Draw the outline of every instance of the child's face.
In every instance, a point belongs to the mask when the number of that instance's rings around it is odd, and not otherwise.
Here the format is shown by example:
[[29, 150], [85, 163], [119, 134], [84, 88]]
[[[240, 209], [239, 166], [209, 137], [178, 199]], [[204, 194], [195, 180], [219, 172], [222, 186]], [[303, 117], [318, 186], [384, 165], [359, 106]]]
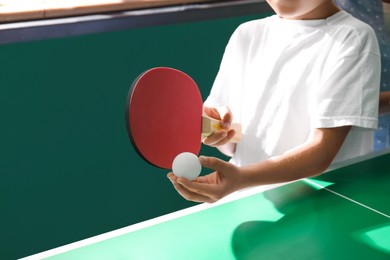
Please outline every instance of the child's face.
[[318, 17], [325, 14], [330, 9], [334, 9], [335, 6], [332, 0], [266, 0], [268, 3], [279, 16], [286, 19], [314, 19], [327, 18], [325, 17]]

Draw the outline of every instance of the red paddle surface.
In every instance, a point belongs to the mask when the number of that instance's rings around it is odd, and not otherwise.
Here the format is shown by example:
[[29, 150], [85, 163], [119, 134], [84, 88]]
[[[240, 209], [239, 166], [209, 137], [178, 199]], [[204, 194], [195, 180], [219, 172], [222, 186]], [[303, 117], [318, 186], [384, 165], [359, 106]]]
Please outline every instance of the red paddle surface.
[[142, 74], [133, 84], [130, 90], [126, 112], [129, 134], [133, 144], [138, 153], [146, 160], [150, 163], [156, 166], [170, 170], [174, 159], [179, 153], [186, 152], [191, 152], [198, 155], [201, 145], [202, 99], [196, 84], [189, 76], [182, 72], [171, 68], [154, 68]]

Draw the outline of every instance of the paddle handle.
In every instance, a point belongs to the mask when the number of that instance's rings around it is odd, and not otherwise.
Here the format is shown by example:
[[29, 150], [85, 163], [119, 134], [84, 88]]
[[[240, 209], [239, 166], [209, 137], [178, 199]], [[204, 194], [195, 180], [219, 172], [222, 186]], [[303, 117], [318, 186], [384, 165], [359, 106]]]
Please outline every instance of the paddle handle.
[[[202, 116], [202, 139], [210, 135], [215, 132], [222, 130], [221, 121], [207, 116]], [[239, 143], [242, 137], [242, 129], [241, 124], [237, 123], [232, 123], [230, 129], [234, 129], [235, 130], [235, 134], [233, 137], [230, 141], [234, 143]]]

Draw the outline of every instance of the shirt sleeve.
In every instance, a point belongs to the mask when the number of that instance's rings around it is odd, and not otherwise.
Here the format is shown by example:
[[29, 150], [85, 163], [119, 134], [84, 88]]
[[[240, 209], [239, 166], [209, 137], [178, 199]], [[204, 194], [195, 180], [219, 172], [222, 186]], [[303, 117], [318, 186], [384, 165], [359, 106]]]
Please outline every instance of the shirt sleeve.
[[374, 33], [368, 33], [366, 37], [358, 40], [352, 36], [341, 44], [338, 52], [333, 54], [330, 58], [324, 69], [325, 72], [320, 82], [319, 86], [315, 91], [315, 109], [313, 110], [312, 125], [315, 128], [327, 128], [344, 126], [348, 125], [371, 129], [377, 128], [378, 120], [379, 89], [380, 83], [380, 72], [381, 70], [379, 48]]

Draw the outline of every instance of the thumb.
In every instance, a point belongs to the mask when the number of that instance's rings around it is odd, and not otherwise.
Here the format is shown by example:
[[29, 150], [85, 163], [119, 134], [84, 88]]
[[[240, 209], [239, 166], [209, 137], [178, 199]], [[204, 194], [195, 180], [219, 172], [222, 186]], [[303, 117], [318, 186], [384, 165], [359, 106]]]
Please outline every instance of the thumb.
[[203, 167], [204, 167], [217, 171], [221, 173], [225, 173], [231, 166], [231, 164], [220, 159], [213, 157], [200, 156], [199, 159]]
[[206, 116], [207, 114], [207, 116], [215, 119], [220, 120], [222, 119], [220, 115], [218, 110], [215, 108], [207, 107], [203, 107], [203, 111]]
[[217, 109], [220, 115], [222, 122], [223, 127], [226, 129], [230, 128], [230, 126], [233, 120], [233, 117], [231, 112], [229, 108], [225, 106], [221, 106], [223, 107], [218, 107]]

